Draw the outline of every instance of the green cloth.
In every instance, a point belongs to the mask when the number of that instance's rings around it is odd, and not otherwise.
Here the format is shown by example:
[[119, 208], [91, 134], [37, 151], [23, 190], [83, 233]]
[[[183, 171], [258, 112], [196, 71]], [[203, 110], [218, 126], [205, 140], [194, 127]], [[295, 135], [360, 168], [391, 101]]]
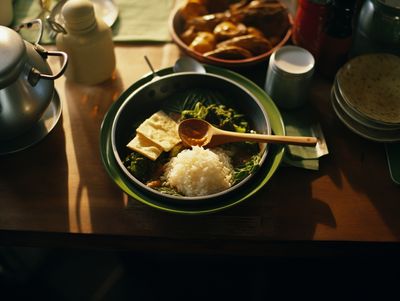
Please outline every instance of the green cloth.
[[[112, 27], [113, 33], [113, 41], [118, 42], [169, 42], [171, 39], [168, 27], [168, 20], [175, 1], [173, 0], [114, 0], [119, 10], [119, 15], [117, 20]], [[18, 25], [36, 18], [40, 15], [41, 9], [38, 1], [16, 0], [14, 4], [14, 26]], [[50, 44], [54, 43], [54, 39], [50, 37], [46, 26], [41, 42], [43, 44]], [[59, 1], [52, 0], [52, 8]], [[31, 41], [30, 37], [26, 38]]]
[[116, 2], [119, 8], [119, 18], [113, 27], [114, 41], [118, 42], [129, 41], [143, 41], [166, 42], [172, 41], [169, 33], [168, 24], [168, 19], [174, 3], [174, 0], [117, 0]]
[[321, 127], [314, 113], [311, 108], [306, 106], [300, 109], [288, 111], [281, 111], [282, 116], [285, 126], [286, 134], [292, 136], [311, 136], [316, 137], [320, 140], [315, 147], [309, 147], [293, 145], [286, 145], [286, 152], [283, 161], [288, 165], [306, 169], [317, 170], [319, 169], [319, 158], [324, 155], [328, 154], [328, 150]]

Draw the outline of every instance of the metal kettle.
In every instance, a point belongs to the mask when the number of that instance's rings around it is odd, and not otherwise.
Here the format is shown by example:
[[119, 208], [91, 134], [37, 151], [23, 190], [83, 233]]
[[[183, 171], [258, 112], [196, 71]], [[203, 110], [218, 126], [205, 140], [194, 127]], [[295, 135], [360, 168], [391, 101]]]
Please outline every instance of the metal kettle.
[[366, 0], [361, 7], [354, 34], [353, 44], [351, 51], [351, 56], [356, 56], [369, 53], [375, 53], [379, 52], [384, 53], [390, 53], [400, 56], [400, 0]]
[[[54, 92], [54, 80], [60, 77], [65, 71], [68, 59], [67, 54], [60, 51], [48, 51], [42, 47], [37, 43], [31, 43], [24, 40], [18, 32], [4, 26], [0, 26], [0, 142], [6, 140], [12, 139], [28, 130], [38, 122], [52, 100]], [[63, 59], [62, 65], [58, 73], [53, 75], [51, 70], [46, 60], [48, 56], [61, 56]]]

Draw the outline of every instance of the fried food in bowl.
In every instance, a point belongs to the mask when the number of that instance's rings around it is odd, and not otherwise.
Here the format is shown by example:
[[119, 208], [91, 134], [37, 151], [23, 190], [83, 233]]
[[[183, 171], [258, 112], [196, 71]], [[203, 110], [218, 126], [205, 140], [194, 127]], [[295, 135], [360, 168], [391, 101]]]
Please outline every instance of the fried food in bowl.
[[291, 35], [292, 19], [286, 6], [278, 0], [247, 0], [237, 1], [215, 0], [186, 0], [186, 2], [173, 13], [170, 20], [170, 30], [173, 40], [184, 53], [196, 59], [200, 62], [227, 67], [239, 67], [253, 65], [267, 60], [273, 51], [287, 43]]

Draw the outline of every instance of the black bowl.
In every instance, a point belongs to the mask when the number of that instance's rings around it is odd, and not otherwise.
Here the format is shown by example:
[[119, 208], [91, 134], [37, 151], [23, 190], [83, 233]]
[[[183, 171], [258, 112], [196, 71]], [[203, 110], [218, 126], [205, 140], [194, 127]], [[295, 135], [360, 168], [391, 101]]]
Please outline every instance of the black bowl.
[[[202, 201], [207, 201], [233, 193], [251, 179], [254, 174], [252, 174], [240, 182], [226, 190], [213, 194], [202, 196], [191, 197], [170, 195], [162, 193], [149, 187], [133, 176], [123, 164], [124, 159], [131, 151], [125, 146], [133, 138], [137, 126], [147, 118], [167, 105], [180, 93], [185, 90], [205, 89], [223, 97], [224, 104], [244, 114], [250, 122], [251, 128], [260, 133], [271, 134], [271, 128], [268, 116], [263, 107], [252, 93], [234, 81], [222, 76], [209, 73], [183, 72], [181, 73], [174, 73], [160, 77], [156, 77], [151, 81], [145, 84], [131, 93], [120, 107], [116, 114], [112, 125], [111, 134], [111, 142], [114, 155], [119, 166], [125, 175], [140, 189], [151, 197], [160, 198], [166, 201], [175, 202], [180, 202], [190, 200], [191, 202]], [[267, 155], [267, 148], [266, 144], [260, 144], [260, 165], [262, 165]]]

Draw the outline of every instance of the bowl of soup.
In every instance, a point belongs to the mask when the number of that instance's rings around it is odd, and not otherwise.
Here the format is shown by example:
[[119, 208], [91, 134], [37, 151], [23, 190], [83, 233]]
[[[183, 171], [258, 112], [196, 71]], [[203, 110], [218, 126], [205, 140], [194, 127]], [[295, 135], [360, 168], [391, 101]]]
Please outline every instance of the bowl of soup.
[[250, 91], [235, 81], [217, 74], [190, 72], [180, 72], [157, 77], [127, 95], [116, 112], [111, 127], [111, 143], [114, 157], [121, 171], [139, 190], [147, 195], [169, 202], [204, 202], [233, 194], [248, 182], [254, 176], [267, 157], [267, 145], [263, 143], [238, 142], [221, 145], [214, 148], [190, 147], [183, 144], [177, 133], [179, 121], [190, 118], [201, 118], [219, 128], [230, 131], [271, 134], [271, 128], [268, 115], [260, 102]]

